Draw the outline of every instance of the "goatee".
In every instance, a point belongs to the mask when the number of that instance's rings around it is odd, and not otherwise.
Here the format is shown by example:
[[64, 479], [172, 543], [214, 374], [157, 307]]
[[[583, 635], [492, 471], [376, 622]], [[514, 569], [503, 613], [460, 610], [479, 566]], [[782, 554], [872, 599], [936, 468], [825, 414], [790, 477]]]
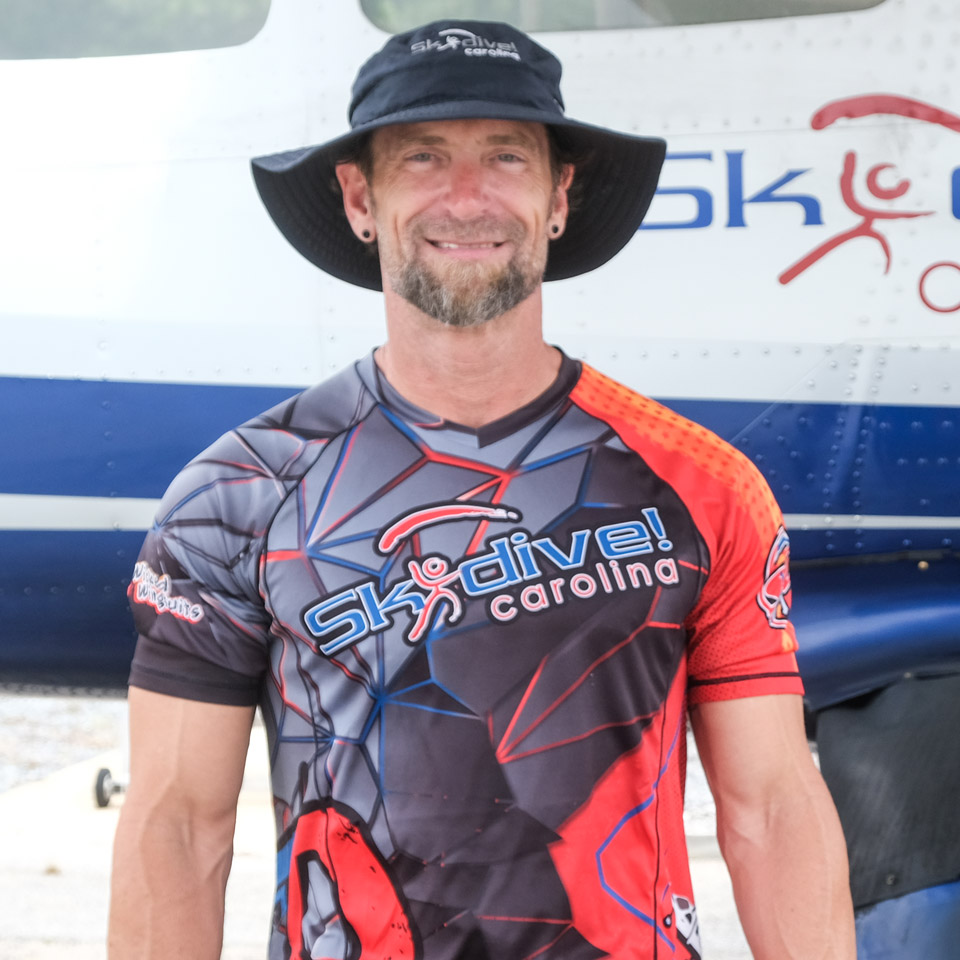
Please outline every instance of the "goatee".
[[512, 261], [482, 286], [476, 280], [477, 267], [473, 264], [453, 264], [443, 281], [420, 263], [407, 263], [393, 288], [399, 295], [425, 313], [447, 326], [464, 328], [481, 325], [509, 311], [531, 295], [539, 282], [539, 277], [525, 275], [516, 263]]
[[441, 276], [420, 259], [408, 259], [403, 262], [390, 264], [386, 272], [391, 286], [398, 295], [434, 319], [447, 326], [463, 328], [479, 326], [507, 312], [529, 297], [542, 281], [546, 263], [546, 245], [539, 251], [524, 250], [525, 232], [521, 225], [486, 221], [475, 221], [468, 224], [431, 220], [414, 225], [416, 241], [423, 242], [426, 236], [448, 236], [452, 242], [471, 243], [495, 235], [512, 244], [516, 251], [507, 264], [494, 269], [482, 263], [453, 260], [444, 266]]

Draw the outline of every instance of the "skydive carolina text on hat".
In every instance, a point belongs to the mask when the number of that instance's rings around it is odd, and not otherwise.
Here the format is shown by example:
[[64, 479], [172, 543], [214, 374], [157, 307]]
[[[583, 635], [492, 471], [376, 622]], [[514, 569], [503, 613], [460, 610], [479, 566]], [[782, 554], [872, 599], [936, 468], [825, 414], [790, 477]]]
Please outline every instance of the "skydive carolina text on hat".
[[444, 20], [393, 37], [361, 67], [355, 82], [349, 112], [350, 132], [324, 144], [257, 158], [253, 162], [254, 179], [268, 212], [289, 242], [310, 261], [334, 276], [365, 288], [382, 290], [379, 263], [349, 227], [334, 167], [353, 153], [365, 135], [387, 125], [453, 119], [490, 118], [548, 124], [560, 144], [586, 159], [577, 164], [575, 176], [582, 203], [570, 212], [564, 234], [551, 242], [544, 280], [562, 279], [588, 272], [612, 258], [634, 235], [654, 195], [666, 148], [662, 139], [636, 137], [566, 118], [560, 91], [561, 64], [555, 56], [522, 32], [504, 23]]

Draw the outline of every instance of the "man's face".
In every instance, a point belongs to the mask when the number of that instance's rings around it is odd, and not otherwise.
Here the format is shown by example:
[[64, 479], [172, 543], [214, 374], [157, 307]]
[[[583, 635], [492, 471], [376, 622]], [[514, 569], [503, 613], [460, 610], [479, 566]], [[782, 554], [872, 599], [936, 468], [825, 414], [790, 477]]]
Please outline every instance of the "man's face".
[[479, 325], [510, 310], [531, 295], [542, 281], [552, 223], [562, 227], [566, 212], [566, 189], [572, 170], [556, 186], [551, 172], [549, 146], [544, 126], [538, 124], [484, 119], [445, 121], [393, 126], [375, 132], [372, 143], [373, 162], [370, 195], [384, 280], [398, 295], [444, 324], [461, 327]]

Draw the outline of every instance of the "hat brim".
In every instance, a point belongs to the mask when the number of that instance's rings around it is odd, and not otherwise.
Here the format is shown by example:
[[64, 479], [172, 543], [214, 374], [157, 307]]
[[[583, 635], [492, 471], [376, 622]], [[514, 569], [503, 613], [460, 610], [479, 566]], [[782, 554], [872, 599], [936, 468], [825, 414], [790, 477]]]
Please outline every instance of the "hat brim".
[[268, 212], [284, 236], [306, 259], [335, 277], [365, 288], [382, 291], [381, 265], [369, 246], [356, 238], [347, 219], [335, 170], [362, 136], [384, 126], [437, 120], [491, 118], [543, 123], [553, 128], [564, 145], [585, 158], [574, 173], [581, 202], [569, 215], [564, 233], [550, 244], [544, 280], [564, 279], [591, 271], [614, 257], [635, 234], [654, 196], [667, 145], [663, 139], [636, 137], [526, 107], [499, 103], [458, 101], [430, 104], [381, 117], [324, 144], [256, 158], [252, 162], [255, 183]]

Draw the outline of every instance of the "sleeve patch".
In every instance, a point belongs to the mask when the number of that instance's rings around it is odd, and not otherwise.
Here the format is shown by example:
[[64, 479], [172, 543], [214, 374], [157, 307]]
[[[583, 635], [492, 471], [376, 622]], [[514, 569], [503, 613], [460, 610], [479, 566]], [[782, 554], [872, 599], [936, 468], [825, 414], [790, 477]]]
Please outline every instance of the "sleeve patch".
[[756, 598], [771, 627], [782, 630], [787, 628], [791, 602], [791, 583], [789, 571], [789, 538], [784, 527], [780, 525], [768, 554], [765, 565], [763, 582]]
[[178, 619], [191, 623], [198, 623], [204, 616], [203, 608], [185, 597], [172, 595], [171, 578], [166, 574], [158, 574], [146, 561], [138, 561], [135, 566], [129, 592], [131, 602], [152, 607], [159, 614], [170, 614]]

